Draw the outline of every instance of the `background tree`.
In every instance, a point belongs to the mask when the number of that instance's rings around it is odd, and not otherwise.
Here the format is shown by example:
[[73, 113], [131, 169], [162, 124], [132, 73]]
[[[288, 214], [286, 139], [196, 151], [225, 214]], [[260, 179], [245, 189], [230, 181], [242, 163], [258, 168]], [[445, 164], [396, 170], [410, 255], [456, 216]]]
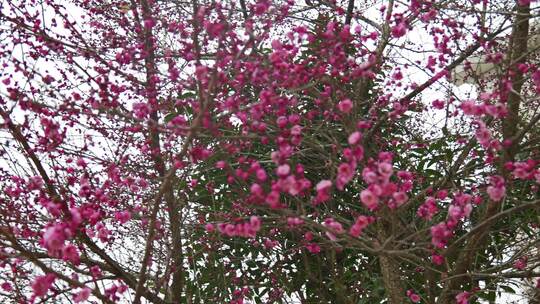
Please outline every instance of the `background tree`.
[[[328, 303], [503, 303], [503, 294], [522, 292], [526, 283], [538, 289], [538, 220], [540, 169], [538, 136], [540, 77], [537, 60], [537, 4], [530, 1], [373, 1], [360, 4], [353, 1], [202, 1], [138, 0], [119, 2], [81, 0], [59, 1], [0, 1], [1, 118], [0, 183], [0, 299], [7, 303]], [[527, 295], [531, 304], [539, 299], [535, 289]]]

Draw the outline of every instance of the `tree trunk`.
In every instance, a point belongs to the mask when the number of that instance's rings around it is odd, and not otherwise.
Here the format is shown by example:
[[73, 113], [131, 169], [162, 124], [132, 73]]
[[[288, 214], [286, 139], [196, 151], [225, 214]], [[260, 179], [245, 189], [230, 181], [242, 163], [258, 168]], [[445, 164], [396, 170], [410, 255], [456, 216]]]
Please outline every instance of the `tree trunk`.
[[[408, 302], [405, 289], [402, 283], [401, 272], [398, 261], [387, 255], [386, 256], [383, 251], [379, 256], [379, 264], [387, 297], [390, 304], [400, 304]], [[382, 219], [389, 218], [388, 210], [382, 210], [381, 212], [386, 214], [382, 216], [377, 226], [377, 232], [379, 241], [384, 244], [384, 243], [392, 234], [394, 220], [387, 221]]]
[[[515, 140], [514, 136], [518, 133], [519, 116], [520, 94], [523, 83], [523, 75], [518, 71], [517, 66], [526, 60], [525, 56], [527, 49], [530, 13], [530, 5], [521, 5], [517, 4], [517, 16], [513, 25], [511, 40], [508, 49], [508, 54], [510, 69], [513, 73], [512, 86], [512, 91], [509, 93], [507, 102], [508, 116], [503, 120], [502, 131], [504, 140]], [[440, 304], [447, 304], [454, 303], [455, 299], [455, 294], [461, 290], [468, 277], [459, 275], [466, 274], [473, 266], [476, 255], [485, 248], [487, 237], [494, 223], [491, 223], [472, 236], [458, 256], [453, 272], [448, 276], [460, 276], [456, 278], [446, 282], [437, 303]], [[490, 201], [482, 218], [484, 220], [490, 218], [499, 212], [501, 202]], [[514, 158], [518, 142], [513, 142], [505, 151], [503, 162], [510, 161]]]

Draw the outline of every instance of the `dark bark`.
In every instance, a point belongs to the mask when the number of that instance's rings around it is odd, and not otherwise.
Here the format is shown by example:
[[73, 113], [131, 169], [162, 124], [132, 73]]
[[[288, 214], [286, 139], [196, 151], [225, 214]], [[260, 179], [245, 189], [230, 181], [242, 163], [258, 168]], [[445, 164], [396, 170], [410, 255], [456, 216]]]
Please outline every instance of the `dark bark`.
[[350, 25], [352, 20], [354, 9], [354, 0], [349, 0], [347, 10], [346, 16], [345, 23], [346, 24]]

